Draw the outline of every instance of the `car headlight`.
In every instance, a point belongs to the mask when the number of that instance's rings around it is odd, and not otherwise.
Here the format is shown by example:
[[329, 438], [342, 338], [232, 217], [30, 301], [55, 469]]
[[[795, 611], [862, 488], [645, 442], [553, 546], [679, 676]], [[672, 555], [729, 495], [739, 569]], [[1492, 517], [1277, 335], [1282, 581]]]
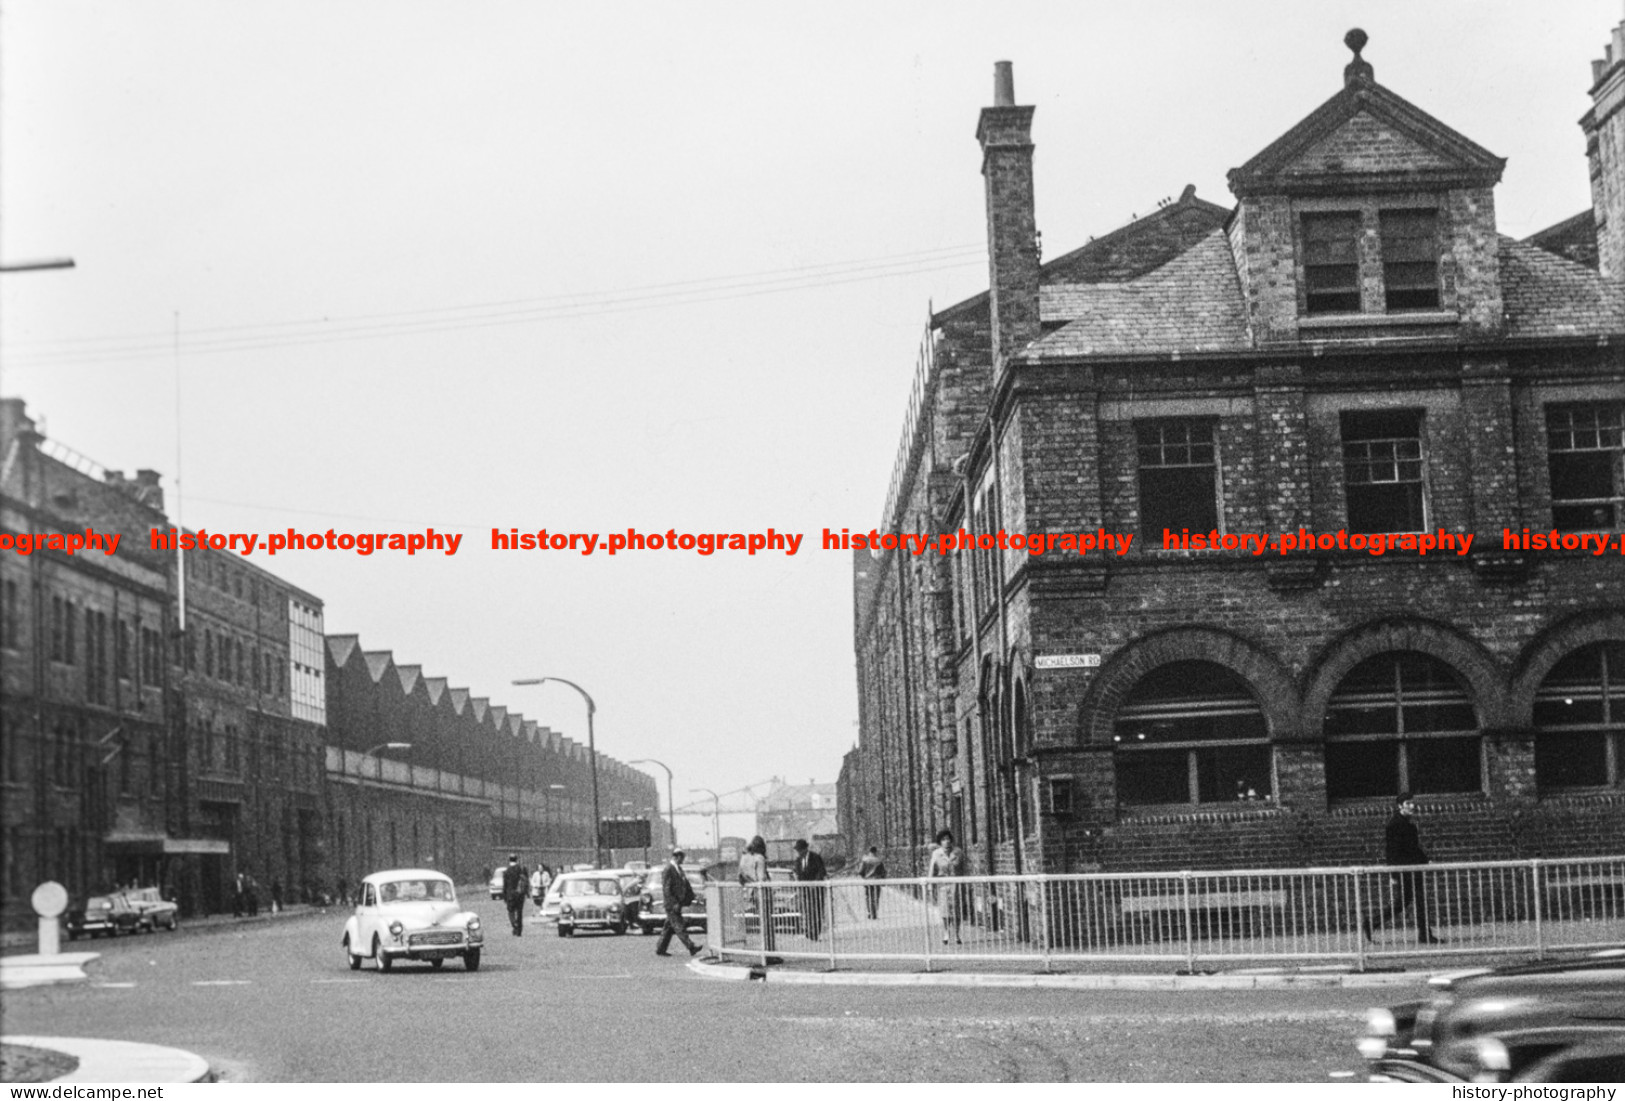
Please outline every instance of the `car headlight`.
[[569, 914], [573, 912], [571, 904], [566, 903], [561, 905], [561, 913], [565, 914]]
[[1511, 1068], [1510, 1055], [1503, 1042], [1496, 1038], [1488, 1036], [1483, 1036], [1476, 1039], [1473, 1046], [1473, 1055], [1481, 1070], [1474, 1076], [1476, 1082], [1499, 1082]]
[[394, 938], [399, 939], [402, 935], [404, 927], [398, 919], [390, 923], [389, 927], [389, 931]]
[[1397, 1035], [1397, 1025], [1394, 1015], [1388, 1008], [1372, 1008], [1367, 1011], [1366, 1020], [1366, 1032], [1368, 1036], [1385, 1038]]
[[468, 931], [473, 932], [479, 930], [481, 927], [480, 919], [476, 916], [472, 916], [469, 920], [466, 927]]

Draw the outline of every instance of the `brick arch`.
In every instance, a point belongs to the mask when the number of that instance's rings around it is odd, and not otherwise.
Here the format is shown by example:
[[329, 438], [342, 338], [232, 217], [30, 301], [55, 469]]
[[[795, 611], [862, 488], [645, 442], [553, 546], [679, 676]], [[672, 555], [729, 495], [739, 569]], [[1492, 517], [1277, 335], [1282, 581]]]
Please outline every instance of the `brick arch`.
[[1338, 685], [1356, 664], [1376, 654], [1392, 651], [1415, 651], [1441, 660], [1464, 679], [1482, 730], [1507, 725], [1506, 678], [1501, 663], [1482, 646], [1450, 625], [1416, 618], [1395, 617], [1366, 623], [1340, 635], [1327, 646], [1307, 679], [1303, 700], [1303, 728], [1308, 737], [1321, 738], [1328, 704]]
[[1533, 701], [1535, 692], [1557, 662], [1569, 653], [1591, 644], [1606, 641], [1625, 642], [1625, 608], [1607, 608], [1584, 613], [1562, 620], [1537, 636], [1522, 652], [1514, 669], [1508, 695], [1510, 726], [1533, 727]]
[[1112, 746], [1115, 720], [1125, 698], [1139, 680], [1153, 669], [1176, 661], [1201, 660], [1224, 666], [1249, 684], [1264, 715], [1271, 741], [1294, 735], [1298, 726], [1298, 693], [1288, 670], [1275, 656], [1242, 637], [1225, 630], [1203, 627], [1176, 627], [1141, 637], [1123, 649], [1104, 665], [1080, 706], [1079, 739], [1083, 745]]

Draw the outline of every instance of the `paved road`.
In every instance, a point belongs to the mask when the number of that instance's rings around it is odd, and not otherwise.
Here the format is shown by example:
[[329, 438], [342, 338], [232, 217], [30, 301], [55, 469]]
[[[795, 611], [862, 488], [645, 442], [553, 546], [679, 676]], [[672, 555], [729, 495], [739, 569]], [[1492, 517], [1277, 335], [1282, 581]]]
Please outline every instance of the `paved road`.
[[510, 937], [498, 903], [474, 901], [491, 935], [481, 972], [403, 964], [390, 974], [348, 971], [338, 945], [344, 917], [338, 912], [219, 932], [187, 931], [94, 942], [105, 957], [91, 966], [88, 984], [8, 992], [3, 1013], [6, 1032], [130, 1039], [182, 1047], [204, 1056], [229, 1081], [406, 1081], [690, 1080], [703, 1081], [1319, 1081], [1356, 1067], [1352, 1041], [1367, 1005], [1404, 996], [1404, 989], [1176, 993], [884, 988], [709, 982], [688, 974], [679, 948], [668, 960], [654, 957], [651, 937], [557, 937], [551, 927], [532, 925], [523, 939]]

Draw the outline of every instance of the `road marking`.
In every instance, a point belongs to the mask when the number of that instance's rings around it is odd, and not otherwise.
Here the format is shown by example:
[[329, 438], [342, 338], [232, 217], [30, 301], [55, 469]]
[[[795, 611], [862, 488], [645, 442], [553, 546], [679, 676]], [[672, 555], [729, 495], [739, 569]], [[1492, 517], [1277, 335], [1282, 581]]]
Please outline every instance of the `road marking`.
[[218, 986], [241, 985], [250, 985], [252, 981], [246, 980], [206, 980], [204, 981], [194, 981], [191, 985], [200, 986]]
[[121, 989], [134, 988], [137, 984], [133, 982], [104, 982], [93, 984], [99, 988], [112, 988]]
[[352, 983], [367, 982], [371, 980], [363, 978], [347, 978], [325, 978], [310, 980], [315, 984]]

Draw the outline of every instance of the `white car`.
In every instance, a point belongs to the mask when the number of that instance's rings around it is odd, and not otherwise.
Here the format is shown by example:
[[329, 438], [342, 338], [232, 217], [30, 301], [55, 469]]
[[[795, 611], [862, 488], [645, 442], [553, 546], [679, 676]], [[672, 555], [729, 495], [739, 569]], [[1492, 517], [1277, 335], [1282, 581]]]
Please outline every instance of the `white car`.
[[578, 930], [593, 929], [609, 930], [616, 935], [624, 935], [629, 927], [620, 882], [614, 872], [564, 872], [555, 883], [560, 901], [557, 919], [559, 937], [568, 937]]
[[342, 943], [350, 969], [357, 970], [365, 958], [372, 958], [381, 971], [389, 971], [396, 959], [425, 960], [438, 970], [447, 958], [461, 956], [468, 971], [478, 971], [485, 936], [478, 915], [461, 908], [451, 878], [437, 871], [418, 869], [400, 869], [373, 873], [362, 881], [355, 910], [346, 923]]

